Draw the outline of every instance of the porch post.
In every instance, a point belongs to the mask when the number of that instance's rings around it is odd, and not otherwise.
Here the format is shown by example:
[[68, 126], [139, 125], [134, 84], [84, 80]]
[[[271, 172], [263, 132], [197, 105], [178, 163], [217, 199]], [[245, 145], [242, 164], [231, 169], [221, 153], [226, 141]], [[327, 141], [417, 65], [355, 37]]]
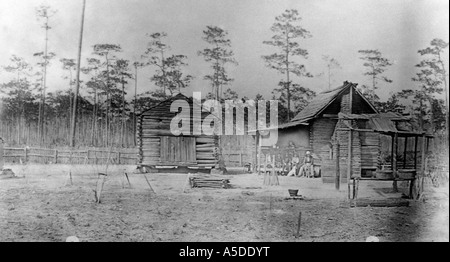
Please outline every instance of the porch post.
[[335, 176], [335, 186], [336, 190], [339, 190], [340, 188], [340, 166], [339, 168], [340, 155], [339, 153], [340, 147], [339, 143], [336, 143], [335, 147], [336, 147], [335, 164], [336, 173]]
[[416, 171], [417, 173], [417, 157], [418, 141], [418, 136], [415, 136], [414, 152], [414, 168]]
[[404, 138], [404, 147], [403, 162], [403, 169], [406, 169], [406, 165], [407, 151], [407, 146], [408, 138], [406, 135]]
[[398, 169], [397, 164], [397, 160], [398, 142], [398, 133], [395, 133], [395, 134], [393, 138], [393, 154], [392, 152], [393, 159], [392, 168], [394, 180], [393, 183], [393, 188], [394, 192], [398, 192], [397, 181], [396, 182], [397, 177], [397, 173]]
[[426, 139], [425, 134], [422, 135], [422, 139], [421, 156], [421, 176], [425, 177], [425, 164], [426, 148]]

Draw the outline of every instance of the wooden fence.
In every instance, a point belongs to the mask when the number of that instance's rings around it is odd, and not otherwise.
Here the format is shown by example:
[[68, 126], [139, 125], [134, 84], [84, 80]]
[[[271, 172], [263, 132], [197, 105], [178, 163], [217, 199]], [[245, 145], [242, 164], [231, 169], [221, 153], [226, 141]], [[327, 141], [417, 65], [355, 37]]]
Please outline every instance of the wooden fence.
[[18, 148], [5, 147], [3, 155], [4, 161], [7, 163], [30, 163], [53, 164], [117, 164], [132, 165], [137, 164], [137, 149], [104, 149], [94, 148], [78, 150], [62, 149], [28, 148], [30, 147]]
[[[106, 164], [107, 160], [109, 164], [115, 164], [134, 165], [138, 164], [138, 154], [137, 149], [132, 148], [128, 149], [104, 149], [94, 148], [78, 150], [62, 149], [28, 148], [30, 147], [21, 148], [5, 147], [3, 155], [5, 163], [30, 163], [53, 164]], [[254, 152], [242, 151], [222, 151], [226, 165], [226, 166], [235, 167], [241, 167], [248, 163], [252, 163], [255, 157]]]

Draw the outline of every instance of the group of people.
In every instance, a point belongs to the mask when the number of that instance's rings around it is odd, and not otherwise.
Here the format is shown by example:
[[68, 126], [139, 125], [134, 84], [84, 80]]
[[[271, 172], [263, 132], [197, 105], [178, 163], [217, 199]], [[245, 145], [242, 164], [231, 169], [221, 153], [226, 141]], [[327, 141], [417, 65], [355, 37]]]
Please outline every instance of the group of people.
[[287, 158], [282, 158], [279, 156], [276, 160], [277, 166], [281, 169], [280, 174], [282, 175], [302, 177], [302, 176], [310, 178], [314, 177], [314, 159], [310, 151], [306, 151], [306, 153], [302, 161], [300, 159], [298, 154], [294, 154], [294, 155], [291, 159]]

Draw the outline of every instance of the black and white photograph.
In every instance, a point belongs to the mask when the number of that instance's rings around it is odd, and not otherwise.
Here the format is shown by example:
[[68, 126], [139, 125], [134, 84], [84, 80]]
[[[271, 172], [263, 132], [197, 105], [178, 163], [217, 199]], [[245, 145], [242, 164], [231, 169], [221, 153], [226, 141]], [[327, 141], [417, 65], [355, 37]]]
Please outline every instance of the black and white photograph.
[[[445, 0], [0, 0], [0, 242], [157, 242], [188, 243], [174, 252], [175, 257], [275, 257], [267, 243], [288, 242], [449, 242], [449, 2]], [[189, 248], [188, 244], [212, 242], [228, 243], [222, 250]], [[252, 243], [258, 246], [237, 248], [233, 243]]]

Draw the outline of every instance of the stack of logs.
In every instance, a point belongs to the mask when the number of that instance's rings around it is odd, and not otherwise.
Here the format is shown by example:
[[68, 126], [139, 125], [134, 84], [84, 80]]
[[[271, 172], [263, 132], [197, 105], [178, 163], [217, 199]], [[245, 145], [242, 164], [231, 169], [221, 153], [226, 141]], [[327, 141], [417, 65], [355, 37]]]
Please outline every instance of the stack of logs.
[[203, 187], [212, 188], [226, 188], [224, 189], [231, 188], [231, 187], [229, 179], [224, 178], [220, 177], [206, 176], [195, 176], [189, 178], [189, 181], [191, 188], [199, 188]]

